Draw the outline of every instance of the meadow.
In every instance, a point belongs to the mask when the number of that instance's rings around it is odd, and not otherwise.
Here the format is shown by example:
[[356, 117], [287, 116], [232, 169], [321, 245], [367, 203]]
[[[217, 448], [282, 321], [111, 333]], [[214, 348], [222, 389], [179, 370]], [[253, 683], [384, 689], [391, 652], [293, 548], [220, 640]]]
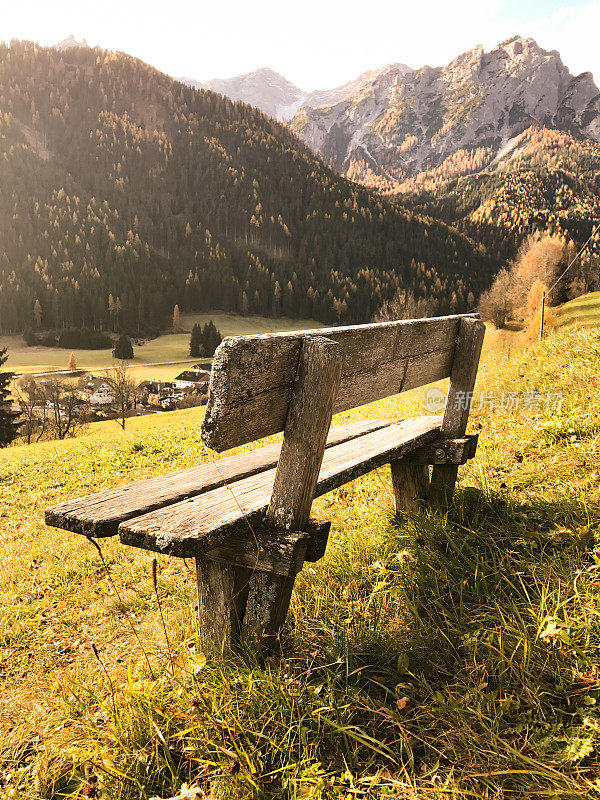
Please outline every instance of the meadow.
[[[600, 452], [600, 330], [563, 330], [507, 359], [505, 352], [487, 343], [477, 385], [489, 400], [471, 414], [471, 429], [481, 433], [477, 458], [461, 471], [459, 491], [450, 514], [395, 515], [388, 468], [380, 469], [316, 501], [314, 514], [334, 520], [327, 557], [301, 572], [282, 642], [282, 655], [261, 665], [246, 655], [224, 661], [199, 651], [194, 621], [195, 579], [192, 563], [159, 556], [155, 589], [151, 554], [102, 539], [101, 552], [77, 535], [43, 526], [43, 509], [59, 500], [216, 458], [199, 439], [203, 408], [129, 421], [124, 433], [113, 423], [98, 423], [73, 440], [0, 450], [0, 796], [31, 798], [141, 798], [174, 796], [184, 781], [195, 781], [206, 798], [332, 798], [600, 798], [600, 675], [597, 668], [600, 645]], [[337, 422], [363, 417], [423, 413], [421, 390], [341, 415]], [[501, 391], [540, 392], [563, 392], [562, 407], [501, 407]]]
[[580, 327], [600, 326], [600, 292], [592, 292], [570, 301], [557, 309], [557, 314], [558, 320], [560, 327], [574, 325]]
[[[134, 346], [134, 358], [131, 363], [136, 379], [142, 380], [154, 378], [161, 380], [171, 379], [177, 372], [198, 360], [189, 358], [189, 343], [192, 326], [196, 323], [203, 325], [212, 319], [223, 336], [270, 332], [285, 330], [319, 328], [323, 324], [309, 320], [296, 320], [283, 317], [271, 318], [256, 316], [243, 317], [235, 314], [220, 312], [208, 312], [204, 314], [182, 314], [180, 320], [181, 333], [166, 333], [139, 346]], [[0, 336], [0, 348], [7, 347], [9, 354], [8, 368], [17, 373], [41, 372], [67, 369], [71, 350], [62, 348], [28, 347], [21, 336]], [[101, 370], [112, 367], [111, 350], [74, 350], [79, 369], [92, 370]], [[165, 366], [153, 367], [153, 363]], [[174, 366], [169, 362], [178, 362]]]

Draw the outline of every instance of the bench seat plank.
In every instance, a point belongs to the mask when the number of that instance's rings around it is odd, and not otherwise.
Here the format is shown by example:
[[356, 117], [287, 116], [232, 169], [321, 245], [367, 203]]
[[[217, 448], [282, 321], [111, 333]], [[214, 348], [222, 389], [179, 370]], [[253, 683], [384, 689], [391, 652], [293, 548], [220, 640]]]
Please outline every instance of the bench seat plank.
[[[121, 522], [198, 495], [229, 483], [275, 467], [281, 450], [281, 443], [276, 443], [259, 449], [148, 479], [139, 481], [64, 502], [47, 509], [45, 513], [46, 524], [96, 538], [116, 535]], [[326, 446], [329, 447], [391, 425], [391, 420], [367, 420], [336, 427], [330, 430]]]
[[[122, 543], [180, 557], [195, 557], [224, 542], [236, 533], [261, 526], [270, 499], [276, 470], [270, 469], [190, 499], [124, 522], [118, 527]], [[401, 421], [353, 440], [328, 448], [325, 452], [316, 489], [315, 496], [320, 496], [368, 472], [405, 455], [413, 450], [438, 438], [441, 424], [441, 417], [416, 417]]]

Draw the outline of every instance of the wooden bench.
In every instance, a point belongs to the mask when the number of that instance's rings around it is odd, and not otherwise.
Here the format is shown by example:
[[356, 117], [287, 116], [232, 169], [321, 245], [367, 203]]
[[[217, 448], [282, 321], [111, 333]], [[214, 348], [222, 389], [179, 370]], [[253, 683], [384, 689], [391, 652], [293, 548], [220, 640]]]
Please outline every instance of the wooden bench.
[[[330, 523], [309, 518], [313, 499], [385, 464], [390, 464], [396, 509], [414, 509], [427, 502], [442, 507], [451, 499], [459, 465], [475, 454], [476, 436], [465, 436], [470, 404], [464, 401], [473, 390], [485, 328], [476, 314], [224, 339], [215, 355], [202, 437], [208, 446], [220, 452], [284, 431], [284, 442], [56, 505], [46, 511], [46, 524], [94, 537], [118, 535], [123, 543], [174, 556], [195, 558], [197, 569], [199, 629], [205, 646], [224, 648], [243, 641], [257, 648], [272, 647], [287, 613], [295, 577], [305, 561], [314, 561], [324, 555]], [[331, 415], [449, 377], [450, 386], [444, 414], [403, 420], [367, 420], [330, 429]]]

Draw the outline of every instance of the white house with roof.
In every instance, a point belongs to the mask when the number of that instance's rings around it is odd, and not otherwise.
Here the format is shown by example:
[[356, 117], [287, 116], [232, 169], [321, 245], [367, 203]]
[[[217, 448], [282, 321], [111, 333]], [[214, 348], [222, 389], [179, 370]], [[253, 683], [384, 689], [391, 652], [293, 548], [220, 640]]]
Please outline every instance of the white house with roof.
[[175, 377], [175, 384], [178, 389], [188, 389], [192, 390], [205, 391], [208, 386], [208, 383], [210, 379], [210, 373], [206, 371], [193, 369], [191, 370], [185, 370]]
[[115, 395], [113, 390], [109, 384], [105, 379], [91, 375], [84, 378], [80, 386], [80, 397], [93, 405], [111, 405], [115, 400]]

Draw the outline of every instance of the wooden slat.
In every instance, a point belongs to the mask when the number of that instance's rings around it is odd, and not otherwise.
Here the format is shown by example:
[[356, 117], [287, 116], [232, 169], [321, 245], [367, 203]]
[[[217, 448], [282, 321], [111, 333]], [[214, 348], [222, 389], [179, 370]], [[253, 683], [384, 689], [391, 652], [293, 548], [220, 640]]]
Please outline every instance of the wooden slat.
[[[308, 522], [332, 416], [332, 406], [340, 383], [342, 363], [339, 343], [322, 336], [303, 337], [298, 367], [286, 420], [284, 438], [265, 521], [265, 525], [282, 528], [288, 531], [302, 531]], [[274, 648], [289, 607], [295, 575], [278, 576], [267, 572], [257, 572], [250, 581], [246, 610], [241, 631], [242, 642], [258, 651]]]
[[[46, 524], [97, 538], [116, 535], [121, 522], [211, 490], [228, 483], [274, 467], [277, 463], [282, 445], [277, 443], [260, 449], [107, 490], [83, 497], [63, 502], [46, 510], [45, 515]], [[390, 425], [391, 420], [366, 420], [330, 429], [327, 443], [329, 447]]]
[[299, 367], [286, 420], [284, 438], [267, 515], [267, 525], [294, 531], [303, 530], [309, 517], [332, 417], [332, 406], [339, 384], [341, 373], [340, 347], [338, 343], [324, 337], [306, 337], [303, 341]]
[[[272, 491], [275, 474], [274, 469], [251, 476], [226, 487], [219, 488], [195, 498], [150, 513], [123, 523], [119, 527], [120, 538], [123, 543], [182, 557], [195, 557], [225, 541], [239, 530], [257, 529], [262, 524]], [[440, 417], [420, 417], [400, 422], [348, 442], [326, 449], [314, 496], [320, 496], [437, 438], [441, 423]]]
[[333, 414], [448, 377], [450, 373], [461, 319], [472, 315], [432, 318], [307, 331], [226, 338], [216, 352], [213, 364], [207, 409], [202, 431], [203, 441], [214, 450], [221, 451], [284, 430], [285, 423], [303, 338], [309, 335], [320, 335], [338, 342], [343, 363], [341, 382], [334, 405]]

